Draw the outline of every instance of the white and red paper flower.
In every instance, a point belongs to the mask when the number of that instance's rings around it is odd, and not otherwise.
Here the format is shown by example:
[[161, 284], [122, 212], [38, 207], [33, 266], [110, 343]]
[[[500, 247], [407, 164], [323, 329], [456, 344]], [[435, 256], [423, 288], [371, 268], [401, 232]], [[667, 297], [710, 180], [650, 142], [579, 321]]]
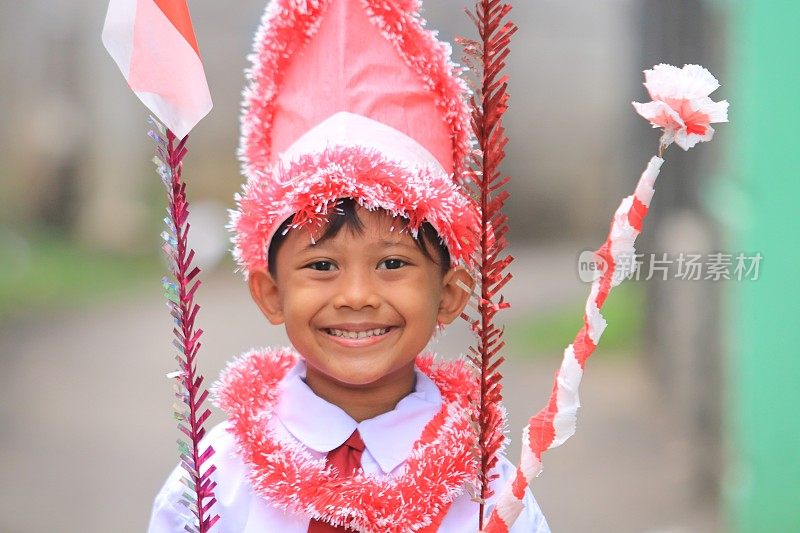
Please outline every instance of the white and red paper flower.
[[656, 128], [663, 128], [664, 132], [661, 138], [661, 144], [664, 148], [670, 145], [673, 141], [686, 151], [700, 142], [712, 140], [714, 129], [709, 124], [728, 121], [728, 101], [715, 102], [708, 96], [720, 86], [716, 78], [704, 67], [697, 65], [684, 65], [683, 69], [667, 64], [660, 64], [651, 69], [644, 71], [646, 80], [644, 84], [653, 101], [645, 103], [632, 102], [635, 109]]

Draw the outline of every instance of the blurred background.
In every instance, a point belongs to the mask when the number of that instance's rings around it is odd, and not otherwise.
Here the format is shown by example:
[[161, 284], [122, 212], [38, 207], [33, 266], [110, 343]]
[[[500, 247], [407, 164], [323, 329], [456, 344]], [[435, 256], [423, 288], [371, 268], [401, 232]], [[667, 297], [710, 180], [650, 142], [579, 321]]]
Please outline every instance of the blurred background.
[[[545, 470], [531, 488], [555, 532], [800, 532], [800, 356], [795, 338], [800, 290], [791, 273], [798, 257], [797, 100], [800, 3], [745, 0], [599, 0], [579, 3], [550, 0], [513, 1], [517, 32], [510, 61], [512, 111], [507, 115], [510, 236], [513, 280], [504, 292], [513, 307], [500, 317], [507, 323], [506, 397], [510, 412], [511, 459], [516, 461], [522, 425], [545, 404], [563, 349], [578, 330], [589, 286], [578, 278], [578, 255], [604, 241], [611, 215], [657, 149], [658, 135], [632, 110], [631, 100], [646, 101], [642, 71], [660, 62], [704, 64], [723, 84], [712, 97], [731, 101], [731, 124], [718, 124], [716, 141], [687, 152], [670, 147], [638, 251], [646, 254], [721, 253], [764, 256], [757, 279], [685, 280], [629, 280], [613, 293], [603, 311], [610, 324], [585, 371], [577, 436], [544, 457]], [[0, 5], [0, 476], [0, 532], [143, 532], [155, 494], [178, 459], [171, 384], [164, 375], [174, 369], [170, 321], [159, 282], [167, 267], [159, 254], [166, 195], [152, 166], [145, 111], [99, 42], [107, 2], [75, 0], [1, 0]], [[192, 134], [184, 172], [191, 202], [191, 243], [204, 270], [199, 325], [205, 330], [199, 368], [210, 384], [230, 358], [254, 346], [287, 342], [284, 333], [262, 319], [228, 253], [227, 213], [242, 182], [235, 155], [243, 70], [264, 1], [210, 2], [189, 2], [215, 106]], [[427, 0], [424, 15], [443, 39], [474, 35], [463, 10], [468, 0]], [[431, 347], [447, 355], [463, 352], [471, 340], [463, 322], [450, 327]]]

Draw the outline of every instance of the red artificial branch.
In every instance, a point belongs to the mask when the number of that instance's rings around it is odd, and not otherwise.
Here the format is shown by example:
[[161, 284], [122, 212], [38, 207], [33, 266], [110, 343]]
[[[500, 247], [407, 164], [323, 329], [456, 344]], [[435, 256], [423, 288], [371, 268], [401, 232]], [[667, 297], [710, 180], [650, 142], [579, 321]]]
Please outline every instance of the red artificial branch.
[[215, 453], [213, 447], [208, 446], [202, 451], [200, 443], [205, 434], [204, 425], [211, 413], [209, 409], [203, 409], [203, 403], [207, 398], [209, 392], [201, 387], [204, 379], [196, 369], [196, 357], [201, 345], [202, 329], [195, 329], [195, 322], [200, 306], [194, 303], [194, 296], [201, 283], [198, 277], [201, 269], [191, 266], [195, 253], [187, 244], [190, 225], [188, 221], [189, 207], [185, 191], [187, 186], [181, 179], [182, 161], [187, 152], [186, 146], [188, 135], [176, 144], [176, 138], [172, 131], [166, 130], [166, 141], [156, 133], [150, 132], [158, 144], [160, 159], [160, 172], [168, 193], [168, 217], [165, 221], [169, 231], [162, 234], [165, 240], [164, 249], [170, 259], [170, 268], [175, 281], [164, 279], [164, 286], [167, 291], [168, 303], [175, 322], [173, 345], [179, 350], [176, 359], [180, 369], [170, 377], [179, 378], [176, 388], [175, 418], [179, 421], [178, 428], [189, 440], [188, 444], [179, 438], [180, 461], [188, 476], [184, 481], [190, 491], [184, 492], [182, 502], [191, 510], [197, 521], [193, 524], [185, 524], [188, 532], [207, 533], [220, 518], [211, 512], [216, 501], [214, 490], [217, 483], [210, 478], [216, 467], [212, 464], [205, 470], [202, 465]]
[[480, 371], [480, 385], [479, 410], [476, 422], [479, 433], [478, 453], [480, 458], [480, 471], [478, 477], [479, 529], [483, 529], [485, 501], [493, 494], [489, 484], [498, 474], [490, 474], [498, 460], [498, 453], [504, 443], [501, 375], [498, 369], [505, 359], [500, 353], [505, 344], [502, 338], [504, 329], [498, 329], [493, 322], [497, 312], [510, 306], [501, 296], [495, 299], [500, 290], [513, 276], [510, 272], [504, 273], [514, 257], [508, 255], [500, 257], [506, 245], [507, 217], [501, 210], [510, 194], [503, 188], [511, 178], [502, 176], [499, 168], [504, 157], [507, 139], [501, 119], [508, 108], [507, 76], [503, 74], [511, 37], [518, 29], [511, 21], [502, 22], [511, 9], [511, 5], [501, 0], [478, 0], [474, 12], [466, 12], [476, 26], [480, 40], [457, 39], [465, 48], [465, 62], [476, 72], [480, 72], [480, 85], [474, 88], [472, 100], [472, 125], [479, 147], [471, 153], [467, 186], [480, 206], [481, 213], [480, 280], [480, 295], [477, 303], [478, 317], [473, 319], [466, 314], [461, 315], [469, 322], [478, 339], [477, 347], [471, 345], [469, 358]]

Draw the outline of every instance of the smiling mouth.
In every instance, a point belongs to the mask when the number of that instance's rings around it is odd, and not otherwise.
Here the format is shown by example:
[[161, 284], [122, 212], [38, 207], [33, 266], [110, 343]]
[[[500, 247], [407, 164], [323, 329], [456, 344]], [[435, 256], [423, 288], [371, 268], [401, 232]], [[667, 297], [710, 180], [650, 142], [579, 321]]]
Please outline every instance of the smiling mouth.
[[325, 333], [330, 336], [345, 339], [350, 339], [354, 340], [365, 339], [375, 337], [380, 337], [385, 335], [392, 330], [396, 329], [396, 325], [384, 328], [376, 328], [371, 330], [361, 331], [352, 331], [329, 328], [321, 328]]

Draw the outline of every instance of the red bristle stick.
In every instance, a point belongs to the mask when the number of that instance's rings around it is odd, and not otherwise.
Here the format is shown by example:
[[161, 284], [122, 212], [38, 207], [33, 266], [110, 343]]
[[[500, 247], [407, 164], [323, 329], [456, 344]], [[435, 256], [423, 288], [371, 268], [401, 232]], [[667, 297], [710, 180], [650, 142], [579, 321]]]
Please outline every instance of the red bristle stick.
[[179, 422], [179, 428], [190, 440], [189, 454], [182, 462], [194, 490], [192, 497], [197, 504], [191, 506], [197, 522], [190, 528], [201, 533], [207, 533], [220, 518], [213, 512], [215, 482], [210, 481], [210, 474], [215, 470], [213, 465], [204, 472], [202, 466], [214, 455], [213, 447], [209, 446], [204, 450], [200, 450], [200, 441], [205, 434], [204, 423], [210, 415], [210, 411], [202, 406], [209, 392], [201, 388], [203, 378], [196, 369], [196, 358], [200, 345], [201, 329], [195, 329], [195, 320], [199, 306], [194, 303], [194, 296], [201, 282], [198, 277], [200, 269], [191, 265], [195, 252], [187, 246], [189, 226], [188, 222], [189, 206], [185, 193], [186, 185], [182, 180], [182, 161], [187, 152], [186, 146], [188, 135], [176, 144], [176, 136], [167, 129], [166, 164], [170, 169], [171, 181], [168, 187], [169, 214], [174, 230], [174, 245], [172, 249], [175, 261], [173, 273], [178, 302], [171, 302], [178, 327], [174, 330], [179, 346], [178, 364], [182, 370], [180, 374], [183, 393], [178, 395], [188, 409], [187, 426]]
[[508, 107], [507, 78], [503, 73], [510, 39], [517, 29], [511, 21], [504, 21], [512, 6], [501, 0], [481, 0], [476, 3], [474, 12], [466, 11], [475, 25], [481, 40], [457, 39], [465, 47], [466, 63], [480, 72], [480, 85], [475, 87], [472, 103], [472, 123], [479, 149], [472, 154], [467, 184], [481, 209], [480, 292], [477, 304], [478, 317], [473, 319], [465, 315], [478, 338], [477, 349], [470, 349], [477, 356], [470, 358], [480, 370], [480, 393], [477, 421], [479, 436], [478, 449], [480, 469], [478, 477], [479, 529], [483, 529], [486, 500], [491, 496], [492, 469], [497, 465], [499, 451], [503, 443], [503, 417], [499, 409], [502, 399], [500, 365], [504, 359], [500, 353], [505, 343], [501, 339], [503, 330], [495, 327], [493, 321], [497, 312], [510, 306], [497, 293], [512, 276], [504, 272], [513, 259], [512, 255], [499, 258], [506, 246], [507, 216], [501, 212], [509, 193], [503, 189], [510, 179], [501, 175], [499, 168], [505, 154], [504, 148], [507, 142], [502, 118]]

